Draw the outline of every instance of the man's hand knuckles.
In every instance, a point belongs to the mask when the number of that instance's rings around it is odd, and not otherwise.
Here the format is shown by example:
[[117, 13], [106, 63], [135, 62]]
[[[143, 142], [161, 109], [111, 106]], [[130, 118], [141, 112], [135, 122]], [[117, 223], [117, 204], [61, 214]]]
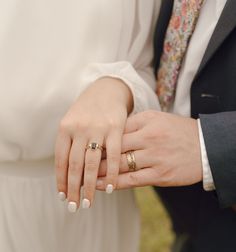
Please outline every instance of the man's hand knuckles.
[[156, 175], [157, 179], [156, 186], [166, 187], [171, 186], [171, 184], [175, 181], [175, 177], [173, 173], [168, 173], [170, 172], [165, 173], [166, 172], [162, 173], [157, 173]]
[[164, 129], [161, 129], [161, 128], [157, 126], [158, 127], [153, 127], [151, 124], [150, 127], [146, 127], [143, 132], [143, 136], [144, 140], [145, 141], [149, 143], [154, 143], [161, 142], [163, 140], [167, 139], [169, 137], [169, 133]]
[[135, 187], [139, 185], [140, 183], [139, 179], [136, 173], [134, 172], [130, 172], [128, 177], [128, 181], [126, 182], [128, 182], [128, 186], [131, 187]]
[[146, 121], [154, 119], [159, 116], [160, 112], [159, 111], [151, 110], [147, 110], [149, 111], [145, 111], [141, 113], [140, 112], [140, 116], [143, 117], [139, 119], [142, 120], [144, 119]]

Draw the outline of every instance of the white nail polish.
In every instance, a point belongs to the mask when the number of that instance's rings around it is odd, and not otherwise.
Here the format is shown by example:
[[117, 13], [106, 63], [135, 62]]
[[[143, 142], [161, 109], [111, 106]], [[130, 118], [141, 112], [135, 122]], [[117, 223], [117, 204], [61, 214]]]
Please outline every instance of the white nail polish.
[[90, 208], [90, 201], [87, 199], [83, 199], [82, 204], [82, 208], [86, 209]]
[[59, 191], [58, 196], [61, 201], [65, 201], [66, 199], [66, 194], [64, 192], [60, 192]]
[[75, 202], [69, 202], [68, 205], [68, 211], [72, 213], [75, 213], [77, 210], [77, 203]]
[[113, 192], [114, 188], [112, 184], [108, 184], [106, 188], [106, 192], [107, 194], [111, 194]]

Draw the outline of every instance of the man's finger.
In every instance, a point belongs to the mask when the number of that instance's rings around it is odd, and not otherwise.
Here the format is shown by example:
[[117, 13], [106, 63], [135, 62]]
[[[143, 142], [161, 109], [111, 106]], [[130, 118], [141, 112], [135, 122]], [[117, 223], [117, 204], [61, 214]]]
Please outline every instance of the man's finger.
[[[137, 150], [139, 151], [134, 151], [135, 161], [137, 169], [141, 169], [152, 166], [154, 161], [153, 158], [149, 158], [149, 152], [146, 150]], [[120, 174], [129, 172], [129, 170], [127, 158], [127, 154], [125, 153], [121, 155], [121, 157], [119, 171]], [[102, 177], [106, 176], [107, 166], [107, 160], [102, 160], [102, 161], [100, 165], [98, 177]]]
[[132, 133], [126, 134], [123, 135], [121, 151], [123, 153], [125, 153], [129, 151], [134, 151], [144, 149], [144, 144], [142, 136], [142, 130], [137, 131]]
[[125, 134], [131, 133], [136, 131], [140, 129], [141, 128], [143, 124], [142, 120], [140, 120], [141, 118], [141, 114], [143, 113], [140, 113], [129, 117], [127, 120], [125, 130], [124, 129]]
[[[128, 189], [132, 188], [139, 187], [154, 185], [157, 183], [156, 173], [154, 169], [152, 168], [147, 168], [134, 172], [130, 172], [121, 174], [118, 176], [117, 185], [116, 189], [120, 190], [121, 189]], [[106, 188], [106, 178], [99, 178], [97, 182], [97, 184], [96, 189], [99, 190], [104, 191]]]

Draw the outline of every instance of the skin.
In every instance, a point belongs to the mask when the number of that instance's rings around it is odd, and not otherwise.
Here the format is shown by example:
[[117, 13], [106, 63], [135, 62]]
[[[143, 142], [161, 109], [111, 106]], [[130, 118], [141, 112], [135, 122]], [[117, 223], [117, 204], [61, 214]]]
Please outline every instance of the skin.
[[[128, 119], [123, 139], [120, 171], [116, 186], [117, 189], [125, 189], [143, 186], [157, 186], [166, 187], [191, 185], [199, 182], [203, 179], [199, 138], [197, 121], [193, 119], [183, 117], [161, 112], [153, 111], [147, 111], [133, 116]], [[133, 172], [129, 172], [125, 153], [128, 151], [134, 151], [137, 166], [140, 170]], [[103, 190], [106, 183], [106, 178], [101, 176], [105, 174], [107, 167], [107, 161], [103, 159], [99, 174], [100, 178], [97, 182], [97, 190]]]
[[103, 78], [98, 80], [85, 90], [71, 107], [61, 121], [58, 132], [55, 149], [55, 157], [56, 175], [58, 192], [64, 192], [69, 202], [75, 202], [79, 208], [81, 186], [83, 185], [83, 198], [89, 200], [92, 204], [96, 187], [96, 183], [102, 154], [100, 149], [95, 150], [87, 149], [88, 143], [95, 142], [106, 148], [106, 184], [112, 184], [116, 189], [116, 184], [119, 171], [119, 165], [121, 153], [121, 145], [122, 137], [128, 115], [132, 109], [133, 105], [132, 95], [128, 87], [120, 80], [113, 78]]

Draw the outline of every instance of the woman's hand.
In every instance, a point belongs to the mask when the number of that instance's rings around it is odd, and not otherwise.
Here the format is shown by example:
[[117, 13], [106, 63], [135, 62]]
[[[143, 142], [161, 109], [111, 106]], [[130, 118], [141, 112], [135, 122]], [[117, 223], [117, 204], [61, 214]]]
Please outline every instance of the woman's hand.
[[82, 208], [89, 208], [93, 202], [96, 185], [97, 177], [102, 155], [101, 149], [97, 148], [93, 150], [89, 144], [94, 143], [105, 148], [107, 160], [106, 183], [106, 189], [107, 193], [111, 193], [116, 187], [116, 183], [119, 170], [119, 165], [121, 153], [121, 141], [127, 117], [132, 108], [132, 96], [128, 87], [120, 80], [112, 78], [103, 78], [98, 80], [81, 94], [77, 101], [73, 105], [61, 121], [56, 143], [55, 152], [55, 157], [57, 184], [59, 193], [59, 197], [63, 200], [67, 198], [69, 203], [68, 208], [70, 212], [75, 212], [79, 206], [80, 198], [80, 188], [83, 183], [83, 195]]

